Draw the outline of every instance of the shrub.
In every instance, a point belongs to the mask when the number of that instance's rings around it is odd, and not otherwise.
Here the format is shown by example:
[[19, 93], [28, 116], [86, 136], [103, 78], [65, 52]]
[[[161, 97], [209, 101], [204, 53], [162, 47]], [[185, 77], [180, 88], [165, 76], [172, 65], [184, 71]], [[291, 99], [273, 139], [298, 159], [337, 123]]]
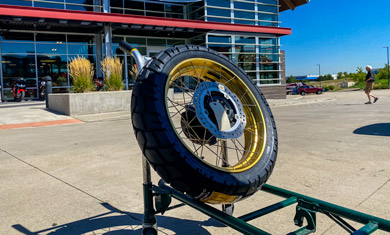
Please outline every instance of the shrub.
[[326, 86], [322, 87], [327, 91], [336, 89], [335, 88], [334, 85], [328, 85], [330, 86]]
[[356, 72], [357, 73], [353, 74], [353, 78], [355, 82], [361, 82], [365, 81], [366, 74], [364, 72], [362, 67], [357, 67]]
[[318, 81], [319, 81], [334, 80], [333, 76], [330, 74], [326, 74], [328, 75], [319, 76]]
[[74, 88], [71, 90], [76, 93], [80, 93], [87, 92], [93, 90], [93, 81], [94, 69], [90, 61], [87, 59], [83, 57], [78, 56], [74, 58], [73, 58], [69, 64], [69, 74], [73, 81]]
[[106, 57], [101, 63], [103, 73], [104, 73], [105, 77], [105, 81], [108, 90], [113, 91], [117, 90], [121, 90], [123, 89], [122, 82], [122, 72], [123, 64], [118, 57], [113, 58], [111, 57]]
[[297, 82], [296, 78], [292, 75], [287, 79], [287, 83], [293, 83]]

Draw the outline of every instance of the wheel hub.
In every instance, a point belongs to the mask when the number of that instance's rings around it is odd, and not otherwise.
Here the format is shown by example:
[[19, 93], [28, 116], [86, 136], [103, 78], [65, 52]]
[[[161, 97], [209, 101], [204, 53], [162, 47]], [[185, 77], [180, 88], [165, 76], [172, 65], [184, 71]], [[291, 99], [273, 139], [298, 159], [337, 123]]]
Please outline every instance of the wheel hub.
[[[216, 82], [202, 82], [198, 87], [194, 93], [193, 98], [193, 102], [198, 120], [203, 126], [215, 136], [220, 139], [237, 139], [243, 134], [246, 123], [246, 117], [243, 110], [243, 106], [238, 97], [229, 89], [223, 84]], [[221, 111], [221, 106], [224, 109]]]

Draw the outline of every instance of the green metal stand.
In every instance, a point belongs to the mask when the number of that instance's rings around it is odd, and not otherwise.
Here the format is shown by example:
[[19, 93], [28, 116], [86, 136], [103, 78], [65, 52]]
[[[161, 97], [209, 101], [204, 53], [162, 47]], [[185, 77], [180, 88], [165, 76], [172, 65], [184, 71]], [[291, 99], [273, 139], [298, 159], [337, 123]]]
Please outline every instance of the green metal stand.
[[[293, 220], [295, 224], [301, 228], [288, 234], [295, 235], [304, 235], [316, 232], [316, 213], [318, 212], [326, 215], [352, 235], [361, 235], [370, 234], [379, 229], [385, 231], [390, 232], [390, 221], [356, 211], [310, 197], [293, 192], [270, 185], [264, 185], [261, 190], [275, 195], [286, 198], [285, 200], [255, 211], [249, 213], [239, 217], [234, 217], [231, 215], [233, 211], [233, 207], [223, 208], [222, 211], [208, 205], [192, 198], [166, 185], [162, 179], [157, 186], [153, 185], [150, 179], [150, 167], [146, 160], [144, 160], [144, 224], [143, 234], [157, 234], [157, 223], [155, 215], [159, 213], [164, 214], [165, 211], [174, 209], [183, 205], [187, 205], [199, 211], [244, 234], [271, 234], [247, 223], [249, 221], [255, 219], [291, 205], [296, 204], [296, 213]], [[356, 229], [346, 222], [343, 218], [364, 224], [360, 229]], [[169, 207], [172, 197], [183, 203], [176, 206]], [[305, 221], [307, 225], [302, 227]], [[155, 206], [153, 208], [153, 198]]]

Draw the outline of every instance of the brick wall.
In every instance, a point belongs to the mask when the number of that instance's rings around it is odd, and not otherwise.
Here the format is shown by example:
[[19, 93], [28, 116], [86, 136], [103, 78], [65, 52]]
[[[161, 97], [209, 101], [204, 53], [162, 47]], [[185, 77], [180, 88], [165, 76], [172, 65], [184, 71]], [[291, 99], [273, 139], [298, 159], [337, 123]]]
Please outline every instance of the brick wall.
[[286, 86], [285, 88], [286, 81], [285, 62], [285, 52], [286, 51], [282, 50], [279, 52], [281, 53], [280, 58], [280, 62], [281, 62], [280, 66], [281, 70], [280, 75], [281, 73], [281, 85], [271, 86], [261, 86], [260, 88], [264, 95], [267, 99], [286, 99]]

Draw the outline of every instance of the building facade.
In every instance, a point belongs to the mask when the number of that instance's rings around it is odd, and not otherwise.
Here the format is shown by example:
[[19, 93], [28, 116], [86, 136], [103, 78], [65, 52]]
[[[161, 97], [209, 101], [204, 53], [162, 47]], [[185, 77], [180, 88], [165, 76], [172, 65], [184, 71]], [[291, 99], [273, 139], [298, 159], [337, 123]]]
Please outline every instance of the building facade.
[[278, 17], [281, 9], [292, 9], [296, 6], [306, 3], [306, 0], [195, 0], [172, 1], [134, 0], [0, 0], [0, 59], [2, 63], [0, 70], [1, 97], [3, 101], [13, 99], [12, 93], [13, 83], [21, 77], [27, 82], [27, 99], [34, 99], [38, 98], [38, 84], [42, 78], [49, 75], [53, 80], [53, 92], [70, 92], [72, 85], [72, 81], [67, 70], [69, 62], [78, 55], [89, 59], [95, 67], [95, 77], [103, 77], [99, 64], [105, 56], [117, 56], [124, 62], [123, 81], [125, 89], [130, 89], [134, 79], [131, 75], [134, 62], [130, 56], [123, 53], [118, 47], [119, 41], [124, 40], [137, 47], [141, 54], [150, 57], [168, 47], [185, 44], [203, 45], [218, 51], [237, 63], [269, 97], [282, 98], [285, 92], [279, 37], [292, 33], [290, 29], [279, 27]]

